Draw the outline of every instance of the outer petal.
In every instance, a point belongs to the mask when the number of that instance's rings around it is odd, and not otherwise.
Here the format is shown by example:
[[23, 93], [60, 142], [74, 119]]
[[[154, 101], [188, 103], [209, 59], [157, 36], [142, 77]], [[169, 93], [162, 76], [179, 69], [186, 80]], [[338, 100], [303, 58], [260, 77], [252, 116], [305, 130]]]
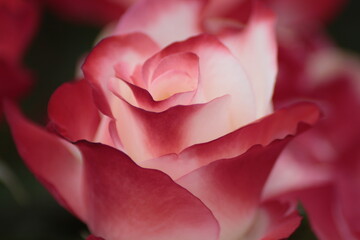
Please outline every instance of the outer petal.
[[273, 165], [279, 153], [285, 145], [287, 141], [282, 141], [271, 144], [266, 147], [254, 147], [244, 154], [231, 159], [227, 159], [216, 161], [208, 165], [194, 171], [177, 180], [177, 182], [198, 197], [211, 209], [219, 223], [221, 228], [220, 239], [240, 239], [250, 227], [254, 220], [257, 207], [260, 199], [262, 188]]
[[271, 112], [271, 102], [277, 71], [277, 47], [276, 43], [274, 15], [259, 2], [255, 1], [250, 19], [244, 30], [237, 34], [233, 33], [227, 34], [222, 37], [222, 41], [239, 60], [250, 80], [252, 85], [256, 101], [256, 111], [257, 117], [261, 117]]
[[63, 206], [83, 220], [85, 220], [85, 209], [83, 204], [82, 185], [82, 162], [80, 153], [76, 147], [60, 138], [47, 132], [28, 121], [23, 117], [15, 106], [8, 102], [5, 105], [5, 112], [16, 144], [19, 152], [24, 161], [35, 175], [46, 187], [59, 202]]
[[85, 194], [86, 206], [88, 210], [88, 225], [93, 233], [108, 240], [129, 239], [163, 240], [172, 239], [186, 240], [210, 239], [217, 240], [219, 231], [217, 222], [210, 211], [204, 206], [202, 202], [193, 196], [187, 191], [176, 184], [167, 176], [159, 171], [140, 168], [129, 158], [125, 154], [105, 145], [80, 142], [78, 145], [84, 155], [85, 177]]
[[266, 117], [213, 141], [206, 143], [192, 146], [186, 149], [179, 154], [168, 155], [158, 158], [146, 161], [140, 164], [145, 167], [155, 168], [167, 173], [174, 179], [176, 179], [193, 170], [219, 159], [232, 158], [241, 155], [251, 147], [258, 144], [265, 146], [277, 139], [282, 139], [288, 135], [295, 134], [298, 128], [300, 123], [312, 125], [317, 121], [320, 115], [317, 107], [309, 103], [302, 103], [278, 111], [273, 114]]
[[161, 0], [154, 0], [150, 1], [144, 0], [140, 0], [138, 3], [128, 10], [121, 19], [114, 33], [116, 35], [137, 32], [145, 33], [157, 42], [161, 46], [165, 46], [173, 42], [183, 40], [191, 36], [193, 36], [201, 32], [201, 11], [205, 1], [201, 0], [169, 0], [165, 1]]
[[81, 139], [85, 139], [91, 141], [94, 139], [100, 122], [100, 114], [93, 101], [91, 88], [85, 80], [78, 81], [64, 84], [55, 91], [49, 102], [48, 110], [50, 119], [59, 133], [63, 136], [70, 139], [72, 141], [76, 141]]
[[107, 38], [101, 41], [92, 51], [88, 56], [82, 68], [84, 73], [85, 79], [90, 82], [95, 89], [95, 98], [104, 113], [108, 115], [111, 115], [110, 107], [112, 103], [112, 100], [115, 96], [109, 91], [108, 86], [111, 79], [116, 77], [115, 66], [121, 65], [123, 70], [127, 70], [121, 74], [129, 77], [133, 74], [137, 66], [142, 65], [145, 60], [155, 53], [158, 49], [157, 45], [145, 35], [137, 33], [128, 35]]

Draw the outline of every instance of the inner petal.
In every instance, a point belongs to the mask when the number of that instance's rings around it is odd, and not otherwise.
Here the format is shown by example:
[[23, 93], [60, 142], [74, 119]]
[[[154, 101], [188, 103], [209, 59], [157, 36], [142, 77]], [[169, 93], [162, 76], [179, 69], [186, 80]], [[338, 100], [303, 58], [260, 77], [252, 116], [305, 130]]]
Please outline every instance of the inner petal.
[[[148, 76], [148, 90], [152, 96], [155, 101], [161, 101], [166, 99], [178, 93], [188, 92], [196, 90], [198, 85], [199, 71], [199, 61], [198, 56], [193, 53], [186, 52], [184, 53], [178, 53], [174, 54], [161, 58], [161, 56], [157, 56], [151, 60], [155, 66], [150, 76]], [[155, 65], [154, 62], [159, 62]]]
[[153, 81], [149, 87], [149, 91], [155, 101], [161, 101], [166, 99], [178, 93], [187, 92], [195, 90], [197, 86], [197, 81], [192, 78], [188, 73], [181, 71], [173, 70], [169, 70], [158, 77]]

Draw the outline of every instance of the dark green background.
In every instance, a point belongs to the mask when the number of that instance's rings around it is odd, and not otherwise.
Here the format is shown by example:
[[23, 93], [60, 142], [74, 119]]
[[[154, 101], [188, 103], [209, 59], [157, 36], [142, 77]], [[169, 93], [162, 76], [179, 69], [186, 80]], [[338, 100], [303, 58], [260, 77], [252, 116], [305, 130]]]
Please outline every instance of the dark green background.
[[[73, 240], [82, 239], [86, 234], [86, 227], [57, 204], [47, 192], [34, 178], [28, 171], [17, 154], [8, 129], [3, 119], [0, 125], [0, 158], [16, 175], [20, 188], [15, 195], [0, 182], [0, 240], [58, 240]], [[38, 123], [45, 124], [47, 120], [45, 114], [48, 100], [53, 91], [62, 83], [73, 79], [75, 67], [80, 56], [90, 50], [94, 40], [99, 32], [99, 28], [71, 23], [59, 19], [45, 10], [37, 34], [27, 53], [25, 60], [26, 64], [33, 72], [36, 79], [32, 93], [23, 100], [22, 105], [25, 113]], [[360, 1], [352, 0], [338, 17], [328, 27], [328, 31], [338, 45], [343, 48], [360, 54]], [[300, 228], [290, 239], [304, 239], [308, 240], [317, 239], [313, 235], [305, 220]]]

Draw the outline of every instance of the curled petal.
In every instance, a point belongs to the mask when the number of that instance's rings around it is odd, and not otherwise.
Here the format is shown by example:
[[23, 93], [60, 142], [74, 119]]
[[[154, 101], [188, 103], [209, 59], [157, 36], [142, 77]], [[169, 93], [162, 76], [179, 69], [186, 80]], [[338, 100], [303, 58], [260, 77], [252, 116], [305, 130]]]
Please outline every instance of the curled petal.
[[[112, 99], [116, 97], [109, 91], [108, 87], [111, 79], [116, 77], [116, 70], [120, 69], [119, 64], [122, 70], [120, 77], [130, 81], [131, 77], [138, 65], [142, 65], [143, 62], [157, 51], [158, 47], [150, 38], [143, 34], [137, 33], [126, 35], [106, 38], [99, 43], [90, 53], [82, 67], [86, 81], [89, 81], [92, 86], [95, 90], [95, 98], [101, 110], [107, 115], [111, 116], [111, 112], [110, 108], [112, 103]], [[135, 83], [136, 85], [143, 86], [142, 83]]]
[[50, 100], [48, 107], [49, 117], [58, 132], [63, 136], [73, 141], [84, 139], [91, 141], [94, 139], [100, 122], [100, 114], [94, 103], [92, 95], [92, 90], [85, 80], [78, 81], [64, 84], [55, 91]]
[[109, 90], [117, 97], [125, 101], [134, 107], [140, 108], [150, 112], [161, 112], [165, 111], [170, 108], [179, 105], [189, 105], [194, 96], [194, 92], [177, 93], [166, 99], [159, 101], [155, 101], [149, 91], [130, 83], [126, 81], [119, 81], [119, 79], [114, 78], [110, 80]]
[[154, 100], [159, 101], [164, 100], [178, 93], [181, 93], [193, 91], [197, 89], [199, 78], [199, 59], [196, 54], [188, 52], [181, 52], [160, 58], [161, 53], [156, 55], [144, 64], [143, 71], [144, 78], [147, 79], [149, 92], [153, 95]]

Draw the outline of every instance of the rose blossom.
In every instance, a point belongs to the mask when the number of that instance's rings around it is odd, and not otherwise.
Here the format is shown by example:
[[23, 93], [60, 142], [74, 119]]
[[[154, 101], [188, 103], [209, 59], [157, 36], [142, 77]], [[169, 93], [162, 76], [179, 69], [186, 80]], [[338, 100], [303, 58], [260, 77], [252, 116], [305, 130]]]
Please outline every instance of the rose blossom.
[[101, 41], [90, 53], [83, 66], [85, 80], [64, 84], [53, 95], [49, 104], [50, 132], [32, 124], [22, 116], [16, 107], [10, 103], [5, 104], [8, 119], [19, 151], [28, 166], [61, 204], [87, 224], [93, 234], [107, 240], [128, 239], [279, 239], [287, 237], [298, 226], [299, 218], [292, 203], [275, 201], [261, 201], [262, 189], [278, 155], [292, 137], [320, 118], [316, 107], [308, 103], [298, 104], [272, 113], [271, 100], [276, 70], [276, 49], [274, 37], [274, 16], [258, 2], [253, 7], [250, 18], [244, 28], [225, 29], [218, 35], [204, 34], [202, 18], [205, 1], [185, 0], [173, 0], [167, 1], [153, 0], [136, 3], [121, 19], [113, 35]]

